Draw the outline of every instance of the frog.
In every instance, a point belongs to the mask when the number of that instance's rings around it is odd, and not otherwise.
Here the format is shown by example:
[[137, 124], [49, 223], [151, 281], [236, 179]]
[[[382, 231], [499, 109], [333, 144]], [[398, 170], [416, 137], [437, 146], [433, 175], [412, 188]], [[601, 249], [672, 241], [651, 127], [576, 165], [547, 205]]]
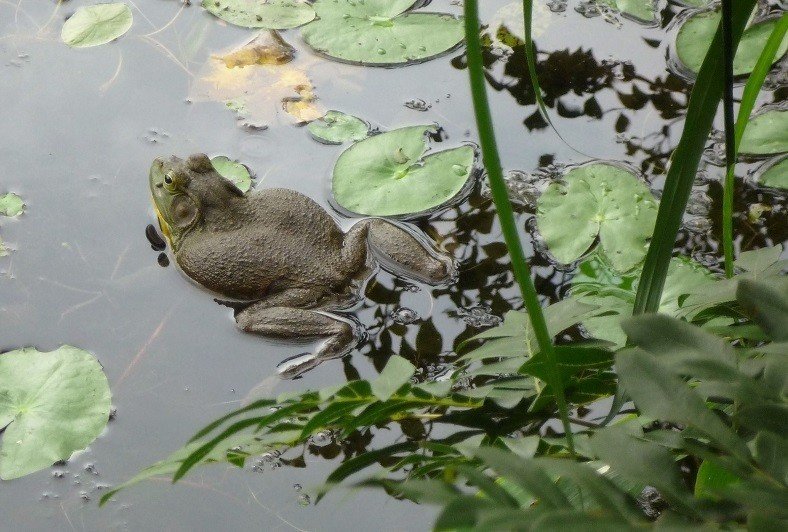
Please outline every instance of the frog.
[[314, 351], [300, 355], [289, 371], [299, 374], [325, 360], [343, 357], [356, 346], [361, 336], [355, 323], [343, 313], [362, 299], [365, 286], [379, 268], [431, 285], [449, 284], [456, 275], [455, 261], [423, 233], [400, 222], [378, 217], [358, 219], [345, 233], [331, 214], [311, 198], [297, 191], [285, 188], [254, 189], [246, 194], [216, 171], [206, 154], [193, 154], [184, 159], [175, 156], [154, 159], [149, 172], [149, 185], [156, 216], [179, 269], [190, 279], [218, 296], [217, 300], [234, 308], [235, 323], [242, 331], [276, 338], [320, 341]]

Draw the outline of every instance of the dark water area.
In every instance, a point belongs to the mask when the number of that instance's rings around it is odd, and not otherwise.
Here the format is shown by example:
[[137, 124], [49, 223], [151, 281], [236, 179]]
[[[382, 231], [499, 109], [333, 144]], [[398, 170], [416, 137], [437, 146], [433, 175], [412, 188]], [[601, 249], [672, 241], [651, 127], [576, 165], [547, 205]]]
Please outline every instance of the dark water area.
[[[239, 405], [250, 392], [271, 396], [377, 375], [391, 354], [399, 353], [417, 365], [419, 379], [438, 379], [450, 370], [456, 343], [497, 322], [504, 312], [521, 306], [491, 202], [480, 182], [463, 203], [415, 222], [460, 262], [458, 283], [436, 289], [380, 272], [356, 314], [369, 338], [345, 359], [328, 361], [293, 381], [276, 377], [279, 362], [304, 351], [304, 346], [244, 334], [236, 330], [231, 312], [162, 261], [144, 234], [155, 220], [147, 184], [147, 171], [154, 157], [204, 152], [240, 160], [256, 173], [256, 188], [289, 187], [311, 196], [349, 227], [354, 221], [330, 209], [330, 172], [343, 147], [321, 145], [277, 111], [264, 131], [242, 128], [223, 102], [192, 101], [193, 88], [211, 55], [249, 41], [253, 32], [223, 24], [194, 4], [188, 8], [175, 0], [139, 0], [132, 6], [135, 22], [128, 34], [107, 46], [71, 50], [58, 39], [63, 20], [87, 1], [0, 0], [0, 193], [15, 192], [25, 200], [28, 210], [16, 219], [0, 219], [0, 236], [15, 252], [0, 259], [0, 352], [31, 345], [45, 352], [67, 343], [95, 353], [109, 378], [116, 414], [102, 436], [68, 462], [12, 482], [0, 482], [0, 530], [367, 530], [427, 530], [435, 509], [392, 499], [381, 492], [338, 489], [316, 506], [305, 497], [344, 457], [368, 446], [381, 446], [402, 436], [399, 429], [375, 429], [344, 444], [314, 442], [289, 466], [276, 458], [242, 470], [224, 464], [200, 469], [173, 487], [166, 478], [122, 491], [103, 509], [96, 503], [107, 486], [118, 484], [182, 445], [201, 427]], [[581, 4], [537, 3], [539, 77], [562, 142], [537, 114], [521, 48], [508, 55], [494, 51], [487, 53], [488, 85], [502, 159], [511, 176], [520, 226], [539, 292], [547, 303], [564, 296], [573, 268], [553, 263], [535, 233], [531, 195], [566, 166], [593, 158], [626, 162], [635, 167], [658, 193], [670, 153], [678, 141], [690, 85], [666, 67], [680, 6], [662, 3], [661, 26], [647, 27], [620, 17], [585, 17], [575, 9]], [[298, 29], [281, 32], [293, 47], [323, 106], [361, 117], [382, 130], [436, 122], [442, 129], [438, 149], [477, 141], [462, 50], [407, 68], [366, 68], [318, 59], [301, 40]], [[722, 167], [713, 164], [720, 148], [711, 143], [678, 244], [682, 251], [718, 271]], [[755, 186], [751, 175], [759, 161], [737, 167], [745, 183], [736, 194], [736, 246], [745, 250], [788, 241], [785, 194]], [[775, 84], [761, 95], [762, 103], [780, 101], [786, 91]], [[485, 1], [481, 20], [488, 20], [508, 1]], [[429, 10], [459, 13], [462, 9], [449, 0], [432, 2]], [[753, 203], [769, 208], [758, 217], [750, 211]]]

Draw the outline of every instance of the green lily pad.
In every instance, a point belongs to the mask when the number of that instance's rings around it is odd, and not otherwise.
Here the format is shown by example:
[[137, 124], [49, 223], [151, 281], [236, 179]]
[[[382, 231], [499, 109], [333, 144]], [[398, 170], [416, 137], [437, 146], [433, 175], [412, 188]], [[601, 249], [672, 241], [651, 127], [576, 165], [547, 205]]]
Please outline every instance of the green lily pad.
[[759, 181], [761, 185], [776, 188], [788, 189], [788, 156], [786, 156], [774, 163], [770, 161], [767, 165], [765, 170], [760, 176]]
[[781, 153], [788, 151], [788, 110], [780, 110], [774, 109], [751, 117], [743, 134], [739, 148], [739, 153], [758, 155], [769, 155]]
[[[694, 73], [698, 72], [718, 26], [720, 21], [720, 15], [718, 11], [699, 13], [686, 20], [679, 30], [676, 40], [676, 52], [681, 62]], [[751, 26], [744, 31], [734, 59], [733, 66], [734, 75], [743, 75], [748, 74], [752, 71], [763, 48], [774, 28], [778, 19], [770, 19]], [[788, 35], [780, 45], [775, 60], [780, 59], [788, 49]]]
[[12, 193], [8, 193], [0, 196], [0, 215], [3, 215], [11, 217], [21, 214], [24, 210], [25, 205], [22, 199], [17, 195]]
[[0, 355], [0, 429], [4, 428], [0, 450], [0, 478], [8, 480], [20, 477], [48, 467], [60, 460], [66, 460], [76, 451], [84, 449], [98, 437], [108, 422], [110, 410], [110, 391], [108, 382], [99, 363], [90, 353], [72, 346], [62, 346], [53, 352], [40, 352], [33, 348], [24, 348]]
[[77, 48], [90, 47], [105, 44], [114, 40], [126, 33], [132, 25], [133, 17], [129, 6], [124, 3], [103, 3], [79, 8], [63, 25], [60, 38], [69, 46]]
[[[619, 324], [621, 319], [632, 315], [640, 272], [623, 275], [617, 274], [605, 259], [595, 254], [582, 262], [571, 282], [571, 293], [579, 302], [599, 307], [594, 316], [584, 319], [581, 325], [595, 338], [609, 341], [623, 347], [627, 338]], [[659, 312], [673, 316], [677, 316], [687, 295], [702, 286], [714, 282], [714, 278], [708, 270], [696, 262], [684, 257], [676, 257], [671, 260], [659, 308]]]
[[221, 175], [237, 186], [241, 191], [245, 193], [251, 188], [252, 180], [251, 175], [247, 167], [241, 163], [232, 160], [225, 156], [216, 156], [211, 159], [212, 167]]
[[315, 10], [306, 2], [302, 0], [203, 0], [202, 7], [217, 17], [231, 24], [248, 28], [285, 29], [294, 28], [312, 21], [315, 17]]
[[319, 18], [302, 30], [303, 39], [318, 52], [343, 61], [379, 66], [409, 63], [428, 59], [451, 49], [462, 41], [464, 34], [462, 18], [445, 13], [405, 12], [415, 4], [413, 0], [316, 0], [313, 6]]
[[369, 126], [363, 121], [357, 117], [333, 110], [327, 112], [322, 118], [313, 121], [306, 127], [310, 134], [318, 141], [328, 144], [341, 144], [348, 141], [360, 141], [368, 136]]
[[615, 9], [621, 13], [642, 22], [650, 22], [654, 21], [656, 15], [655, 0], [598, 0], [598, 3], [603, 4]]
[[602, 250], [615, 269], [622, 272], [630, 270], [642, 260], [647, 250], [647, 242], [652, 233], [656, 219], [657, 203], [647, 186], [628, 170], [607, 163], [594, 163], [572, 169], [564, 177], [563, 182], [551, 183], [537, 201], [537, 225], [551, 253], [559, 262], [568, 263], [578, 259], [591, 248], [598, 235]]
[[332, 188], [335, 199], [342, 207], [360, 214], [381, 216], [414, 214], [432, 209], [449, 200], [462, 190], [472, 172], [475, 155], [473, 148], [464, 146], [427, 155], [427, 132], [435, 132], [435, 127], [424, 125], [403, 128], [371, 137], [354, 144], [343, 152], [334, 167]]

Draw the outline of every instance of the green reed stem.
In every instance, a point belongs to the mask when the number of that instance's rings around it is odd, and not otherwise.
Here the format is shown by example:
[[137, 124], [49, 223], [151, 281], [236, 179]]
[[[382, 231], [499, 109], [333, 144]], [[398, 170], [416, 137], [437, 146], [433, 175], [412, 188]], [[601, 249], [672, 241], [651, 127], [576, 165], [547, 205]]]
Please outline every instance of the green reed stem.
[[723, 245], [725, 257], [725, 272], [727, 277], [731, 277], [733, 273], [734, 252], [733, 247], [733, 203], [735, 178], [734, 173], [739, 146], [759, 93], [767, 75], [770, 70], [783, 39], [788, 31], [788, 13], [782, 15], [766, 43], [748, 79], [743, 92], [734, 129], [733, 149], [732, 154], [728, 153], [727, 122], [726, 126], [726, 174], [724, 183], [722, 213]]
[[726, 276], [730, 278], [733, 274], [732, 218], [732, 205], [733, 183], [732, 179], [728, 182], [727, 175], [732, 175], [736, 157], [736, 148], [734, 128], [733, 93], [733, 61], [735, 53], [732, 43], [732, 11], [731, 0], [722, 0], [721, 21], [723, 48], [724, 77], [723, 98], [724, 124], [726, 163], [726, 175], [723, 205], [723, 242], [725, 269]]
[[464, 6], [468, 69], [474, 110], [479, 134], [484, 165], [487, 171], [490, 187], [505, 241], [511, 260], [515, 278], [518, 284], [540, 351], [544, 354], [549, 375], [548, 383], [554, 390], [560, 416], [565, 432], [570, 452], [574, 455], [574, 447], [563, 383], [560, 376], [556, 355], [526, 259], [518, 233], [501, 166], [486, 89], [482, 60], [482, 50], [479, 35], [480, 27], [477, 0], [465, 0]]
[[[635, 300], [634, 315], [658, 311], [666, 276], [677, 236], [696, 175], [698, 166], [712, 126], [723, 91], [722, 29], [718, 28], [698, 74], [689, 102], [683, 130], [677, 147], [673, 152], [660, 203], [653, 235], [645, 260]], [[738, 0], [732, 5], [731, 28], [731, 49], [736, 48], [756, 0]]]

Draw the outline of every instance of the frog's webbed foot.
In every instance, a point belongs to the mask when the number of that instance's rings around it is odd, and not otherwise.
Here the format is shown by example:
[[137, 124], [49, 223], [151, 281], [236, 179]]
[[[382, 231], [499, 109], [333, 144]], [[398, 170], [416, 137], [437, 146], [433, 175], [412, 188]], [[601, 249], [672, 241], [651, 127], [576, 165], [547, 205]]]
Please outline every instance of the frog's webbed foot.
[[384, 267], [388, 266], [396, 272], [400, 271], [419, 280], [432, 284], [438, 284], [450, 281], [455, 274], [455, 264], [449, 256], [439, 252], [426, 240], [418, 237], [405, 227], [380, 218], [372, 218], [361, 222], [356, 225], [367, 224], [368, 228], [367, 240], [372, 251]]
[[298, 364], [289, 363], [279, 369], [281, 376], [291, 378], [315, 366], [325, 360], [337, 358], [345, 355], [355, 346], [357, 337], [355, 330], [351, 323], [329, 313], [316, 310], [283, 306], [271, 306], [270, 301], [264, 300], [253, 304], [237, 312], [235, 318], [238, 326], [244, 331], [273, 337], [296, 339], [325, 338], [313, 353], [299, 356]]

